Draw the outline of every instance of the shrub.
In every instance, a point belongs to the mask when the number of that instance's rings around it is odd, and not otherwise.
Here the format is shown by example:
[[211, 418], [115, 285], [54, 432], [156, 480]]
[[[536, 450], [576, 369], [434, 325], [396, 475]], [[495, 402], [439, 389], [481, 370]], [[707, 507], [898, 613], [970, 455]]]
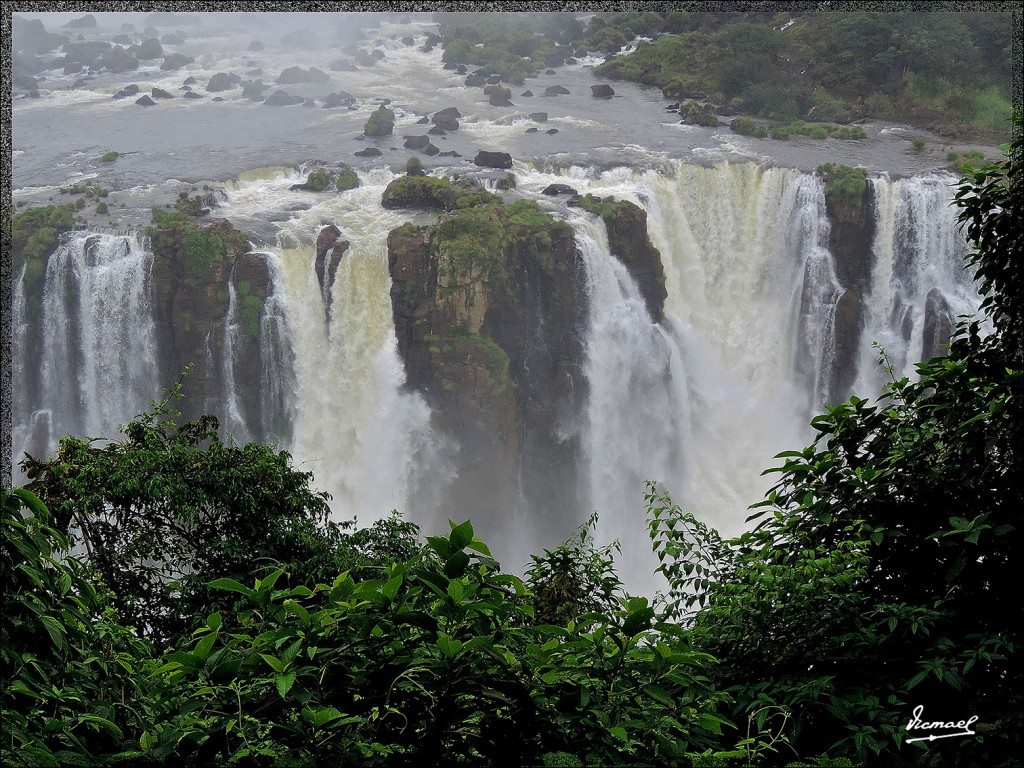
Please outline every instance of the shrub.
[[99, 202], [96, 207], [96, 213], [102, 215], [108, 213], [108, 205], [104, 202]]
[[751, 118], [744, 116], [739, 116], [734, 119], [730, 125], [731, 130], [741, 135], [761, 138], [765, 138], [768, 134], [766, 130], [755, 123]]
[[112, 162], [116, 160], [121, 155], [115, 151], [110, 151], [102, 156], [102, 162]]

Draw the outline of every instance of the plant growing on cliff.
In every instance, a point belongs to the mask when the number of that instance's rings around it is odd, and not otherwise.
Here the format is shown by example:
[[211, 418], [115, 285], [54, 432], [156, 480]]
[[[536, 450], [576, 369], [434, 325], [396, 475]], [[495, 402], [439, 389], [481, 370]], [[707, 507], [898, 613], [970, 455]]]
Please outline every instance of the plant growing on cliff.
[[327, 188], [332, 178], [330, 172], [326, 169], [321, 168], [310, 171], [307, 175], [307, 179], [305, 185], [310, 191], [318, 192], [323, 191]]
[[337, 192], [345, 191], [359, 187], [359, 179], [354, 169], [345, 166], [338, 174], [336, 184]]
[[866, 169], [827, 163], [816, 168], [816, 173], [825, 180], [825, 197], [831, 204], [849, 209], [859, 209], [862, 204], [864, 193], [867, 188]]

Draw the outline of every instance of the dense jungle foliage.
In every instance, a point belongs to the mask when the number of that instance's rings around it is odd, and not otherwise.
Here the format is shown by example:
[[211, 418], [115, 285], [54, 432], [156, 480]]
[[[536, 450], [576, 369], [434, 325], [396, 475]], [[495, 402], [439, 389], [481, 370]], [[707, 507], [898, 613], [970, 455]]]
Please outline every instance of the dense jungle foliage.
[[[564, 544], [535, 556], [522, 579], [502, 569], [466, 520], [427, 538], [396, 514], [360, 531], [330, 521], [325, 499], [285, 454], [265, 445], [226, 445], [212, 416], [177, 425], [173, 404], [181, 385], [109, 442], [66, 437], [53, 457], [23, 459], [29, 486], [0, 490], [2, 757], [10, 765], [558, 765], [734, 766], [745, 765], [1017, 766], [1024, 744], [1024, 674], [1016, 581], [1024, 466], [1021, 180], [1019, 137], [1008, 162], [968, 172], [955, 199], [973, 249], [967, 259], [981, 286], [984, 317], [963, 320], [945, 356], [919, 364], [919, 380], [895, 379], [875, 403], [854, 397], [814, 419], [819, 438], [805, 449], [781, 454], [777, 484], [754, 510], [755, 529], [726, 542], [651, 485], [646, 494], [650, 535], [670, 590], [654, 599], [625, 595], [615, 574], [614, 545], [600, 546], [591, 537], [592, 519]], [[969, 720], [968, 733], [935, 741], [911, 739], [951, 733], [947, 724]], [[930, 729], [907, 729], [919, 708]]]
[[[695, 12], [681, 11], [600, 13], [583, 22], [566, 13], [501, 15], [456, 13], [436, 14], [441, 25], [445, 61], [475, 65], [513, 84], [573, 57], [604, 53], [608, 59], [595, 69], [597, 76], [659, 86], [670, 99], [696, 98], [779, 123], [778, 138], [789, 136], [783, 126], [796, 120], [845, 123], [865, 117], [914, 124], [957, 139], [1008, 140], [1007, 120], [1011, 112], [1011, 25], [1009, 12], [872, 12], [856, 10], [832, 13], [799, 11]], [[637, 49], [627, 54], [615, 55], [634, 41]]]

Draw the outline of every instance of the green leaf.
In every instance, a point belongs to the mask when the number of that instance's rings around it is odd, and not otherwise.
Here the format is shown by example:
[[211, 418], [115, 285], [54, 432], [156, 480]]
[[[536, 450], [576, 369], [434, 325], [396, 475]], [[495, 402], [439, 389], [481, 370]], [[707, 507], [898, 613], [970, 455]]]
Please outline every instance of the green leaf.
[[642, 688], [646, 694], [659, 703], [665, 706], [675, 708], [677, 704], [671, 695], [662, 687], [655, 685], [647, 685]]
[[394, 600], [396, 597], [403, 582], [403, 574], [398, 574], [389, 579], [381, 588], [381, 592], [390, 600]]
[[452, 523], [452, 531], [449, 538], [453, 550], [463, 550], [473, 539], [473, 528], [471, 523], [469, 520], [457, 526]]
[[260, 656], [274, 671], [280, 674], [284, 673], [285, 667], [284, 663], [280, 660], [272, 656], [260, 653]]
[[195, 656], [205, 662], [209, 657], [213, 647], [217, 639], [218, 635], [218, 631], [213, 631], [204, 636], [197, 644], [194, 650]]
[[623, 624], [622, 630], [625, 635], [632, 636], [650, 628], [655, 612], [653, 608], [645, 607], [631, 613], [627, 618]]
[[453, 601], [458, 602], [462, 599], [464, 592], [464, 587], [461, 581], [457, 579], [454, 579], [449, 582], [447, 591], [449, 596]]
[[275, 682], [279, 695], [283, 698], [285, 698], [295, 682], [296, 676], [296, 671], [292, 671], [285, 674], [277, 675], [275, 678]]
[[63, 651], [67, 649], [66, 632], [65, 627], [52, 617], [47, 615], [41, 615], [39, 618], [54, 644], [59, 650]]
[[256, 592], [252, 589], [247, 587], [235, 580], [230, 578], [219, 578], [208, 583], [211, 588], [220, 590], [240, 593], [251, 598], [255, 596]]
[[469, 557], [464, 551], [456, 551], [445, 561], [444, 568], [445, 575], [452, 579], [457, 579], [463, 576], [470, 561]]
[[34, 516], [40, 520], [45, 521], [49, 520], [50, 516], [48, 509], [38, 496], [31, 491], [22, 487], [12, 489], [11, 495], [18, 497], [27, 508], [31, 510]]

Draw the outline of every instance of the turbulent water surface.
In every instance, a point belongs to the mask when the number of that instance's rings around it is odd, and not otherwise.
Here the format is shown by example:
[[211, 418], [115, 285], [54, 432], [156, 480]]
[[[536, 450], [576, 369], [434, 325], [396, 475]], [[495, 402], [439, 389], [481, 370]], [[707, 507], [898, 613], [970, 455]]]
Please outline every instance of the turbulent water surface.
[[[941, 157], [911, 152], [906, 128], [867, 124], [865, 141], [758, 140], [717, 129], [679, 125], [658, 90], [614, 82], [615, 99], [592, 99], [592, 58], [512, 87], [514, 107], [494, 107], [441, 63], [441, 49], [419, 50], [432, 24], [427, 16], [379, 17], [365, 33], [351, 14], [311, 18], [293, 15], [271, 27], [234, 14], [180, 17], [187, 41], [164, 49], [194, 55], [197, 63], [169, 73], [149, 65], [123, 75], [102, 74], [78, 84], [58, 68], [45, 73], [39, 97], [15, 100], [13, 127], [14, 200], [28, 205], [61, 200], [59, 187], [91, 178], [110, 189], [110, 216], [91, 217], [89, 230], [71, 234], [49, 260], [43, 293], [42, 394], [34, 403], [17, 394], [26, 377], [27, 298], [19, 274], [14, 283], [15, 450], [49, 451], [59, 434], [111, 435], [170, 383], [157, 380], [149, 290], [150, 245], [127, 227], [148, 224], [149, 209], [203, 183], [223, 190], [216, 215], [247, 233], [270, 271], [272, 288], [260, 313], [262, 361], [259, 424], [238, 405], [233, 351], [238, 345], [242, 298], [229, 291], [217, 407], [228, 430], [237, 440], [269, 439], [286, 448], [332, 497], [337, 515], [369, 522], [398, 507], [432, 531], [463, 512], [439, 508], [443, 490], [458, 470], [455, 445], [435, 428], [425, 399], [407, 387], [391, 315], [387, 233], [404, 222], [431, 223], [436, 215], [380, 208], [381, 193], [410, 157], [399, 136], [424, 133], [419, 117], [451, 105], [463, 114], [461, 129], [434, 140], [463, 157], [422, 157], [428, 173], [474, 173], [472, 158], [480, 148], [511, 152], [517, 192], [573, 225], [583, 264], [588, 305], [584, 370], [590, 394], [578, 422], [564, 427], [580, 439], [581, 508], [565, 510], [566, 532], [596, 509], [601, 540], [621, 540], [621, 571], [636, 588], [650, 588], [653, 565], [643, 523], [644, 480], [656, 480], [683, 505], [729, 534], [743, 529], [745, 510], [768, 487], [760, 472], [777, 452], [807, 443], [809, 418], [835, 394], [836, 307], [843, 294], [830, 250], [823, 184], [811, 171], [823, 161], [864, 166], [870, 173], [876, 232], [854, 375], [856, 392], [876, 395], [884, 381], [872, 341], [882, 344], [899, 376], [936, 345], [927, 336], [928, 302], [951, 318], [975, 310], [979, 298], [962, 270], [963, 243], [950, 207], [952, 176], [933, 168]], [[663, 257], [668, 295], [665, 320], [654, 324], [628, 270], [611, 254], [601, 219], [540, 194], [552, 182], [636, 203], [647, 211], [650, 238]], [[351, 109], [264, 106], [241, 98], [239, 90], [207, 95], [203, 87], [215, 72], [244, 73], [259, 67], [268, 83], [286, 66], [318, 67], [332, 76], [329, 83], [283, 86], [291, 93], [318, 99], [344, 89], [357, 99]], [[314, 270], [316, 235], [325, 224], [335, 224], [351, 243], [326, 300]], [[304, 180], [306, 161], [352, 164], [362, 186], [336, 195], [290, 189]], [[529, 510], [510, 510], [498, 548], [513, 568], [550, 541], [536, 541]], [[383, 52], [382, 62], [356, 72], [329, 72], [343, 42]], [[398, 117], [394, 137], [361, 140], [362, 126], [383, 98]], [[111, 95], [129, 82], [179, 95], [147, 110]], [[101, 27], [83, 31], [87, 39], [109, 39], [126, 20], [142, 30], [145, 16], [97, 14]], [[308, 46], [276, 42], [291, 28], [307, 28]], [[188, 74], [203, 99], [180, 98]], [[384, 155], [365, 161], [352, 153], [371, 144]], [[537, 110], [549, 113], [538, 132], [526, 133]], [[552, 83], [566, 86], [570, 95], [540, 97]], [[98, 160], [109, 149], [123, 153], [113, 164]], [[245, 50], [254, 38], [267, 42], [259, 53]], [[52, 30], [66, 17], [40, 15]]]

